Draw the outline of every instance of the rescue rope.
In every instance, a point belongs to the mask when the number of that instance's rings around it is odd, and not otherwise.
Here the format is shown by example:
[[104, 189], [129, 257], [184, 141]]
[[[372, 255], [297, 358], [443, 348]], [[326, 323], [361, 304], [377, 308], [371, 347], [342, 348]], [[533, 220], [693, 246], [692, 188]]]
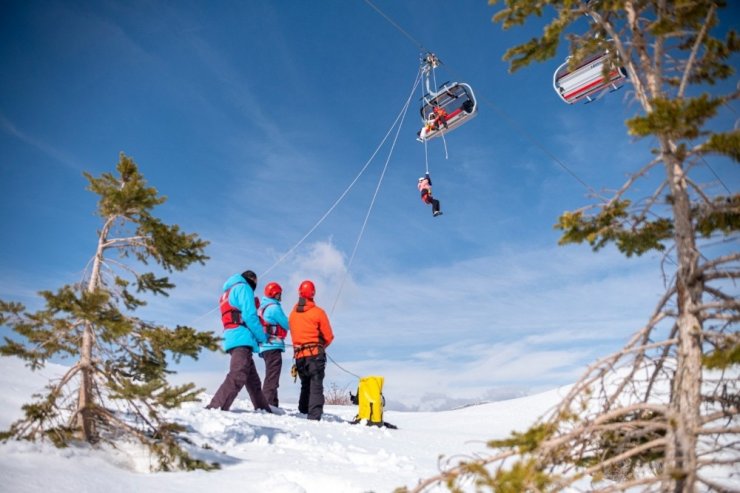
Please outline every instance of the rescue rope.
[[[410, 103], [411, 96], [406, 102], [381, 141], [375, 149], [370, 157], [352, 181], [348, 186], [330, 207], [308, 231], [300, 238], [298, 242], [294, 245], [265, 271], [257, 276], [262, 277], [266, 275], [285, 260], [289, 256], [312, 234], [340, 203], [367, 169], [388, 139], [396, 125], [404, 119]], [[217, 307], [214, 308], [203, 314], [197, 317], [186, 325], [193, 326], [198, 322], [215, 311]], [[415, 91], [422, 78], [419, 72], [414, 82], [411, 94]], [[398, 136], [398, 129], [393, 143], [394, 147]], [[355, 252], [359, 243], [359, 238], [355, 247]], [[387, 167], [388, 161], [385, 162]], [[375, 194], [377, 196], [377, 188]], [[367, 223], [367, 216], [365, 220]]]
[[[428, 139], [423, 139], [425, 158], [425, 173], [429, 175], [429, 168], [428, 145]], [[425, 89], [424, 85], [422, 85], [421, 90], [421, 100], [424, 101]], [[423, 67], [420, 68], [420, 73], [423, 74]], [[422, 123], [426, 126], [427, 122]], [[422, 116], [423, 118], [423, 113]], [[425, 128], [427, 127], [422, 127]]]
[[406, 116], [412, 98], [417, 86], [422, 78], [417, 77], [413, 87], [398, 117], [394, 123], [398, 123], [395, 136], [392, 143], [369, 206], [349, 260], [341, 281], [340, 286], [330, 312], [332, 315], [339, 299], [361, 240], [363, 236], [371, 213], [373, 208], [384, 177], [397, 142], [399, 134]]
[[[445, 154], [445, 160], [449, 159], [448, 154], [448, 150], [446, 141], [445, 132], [443, 129], [440, 129], [440, 133], [443, 143], [444, 150]], [[436, 67], [432, 66], [431, 70], [434, 90], [437, 91], [438, 87], [436, 76]]]
[[[330, 310], [332, 316], [340, 298], [354, 259], [368, 222], [371, 213], [396, 145], [404, 121], [414, 93], [418, 85], [421, 83], [423, 75], [420, 71], [417, 77], [406, 101], [399, 115], [394, 122], [394, 125], [398, 124], [394, 138], [390, 148], [384, 165], [364, 219], [363, 223], [341, 280], [340, 286]], [[361, 381], [360, 376], [346, 369], [339, 364], [327, 353], [324, 354], [337, 368]], [[383, 141], [384, 143], [391, 130], [390, 129]]]
[[[301, 239], [266, 270], [260, 276], [264, 276], [280, 264], [301, 245], [330, 214], [344, 198], [366, 170], [383, 146], [398, 122], [405, 114], [405, 110], [408, 104], [406, 103], [381, 141], [365, 164], [353, 180], [349, 185], [334, 203], [308, 231]], [[419, 79], [418, 77], [414, 84], [414, 91], [418, 83]]]
[[425, 170], [426, 174], [429, 174], [429, 165], [428, 152], [427, 141], [428, 140], [424, 139], [424, 143], [425, 161]]
[[430, 52], [422, 44], [407, 32], [403, 29], [381, 10], [376, 6], [369, 0], [364, 1], [379, 14], [383, 17], [400, 32], [409, 39], [412, 43], [416, 45], [420, 52]]
[[329, 354], [325, 352], [325, 355], [333, 364], [346, 373], [357, 378], [360, 381], [362, 377], [346, 369], [337, 363]]

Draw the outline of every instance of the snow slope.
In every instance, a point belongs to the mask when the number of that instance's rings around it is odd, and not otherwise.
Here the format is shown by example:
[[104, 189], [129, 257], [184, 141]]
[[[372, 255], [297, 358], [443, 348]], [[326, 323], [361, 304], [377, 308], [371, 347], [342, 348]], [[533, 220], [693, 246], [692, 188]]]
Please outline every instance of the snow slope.
[[[186, 436], [195, 444], [190, 450], [196, 457], [222, 463], [222, 469], [212, 472], [149, 473], [147, 459], [137, 448], [94, 450], [84, 447], [57, 449], [50, 445], [10, 441], [0, 446], [0, 492], [97, 492], [114, 493], [147, 492], [178, 493], [213, 491], [218, 492], [324, 493], [389, 492], [400, 486], [414, 486], [419, 479], [438, 473], [440, 454], [456, 463], [460, 457], [486, 452], [485, 440], [506, 437], [513, 430], [523, 430], [558, 401], [565, 388], [527, 397], [438, 412], [408, 412], [386, 411], [385, 420], [397, 426], [397, 430], [348, 424], [356, 412], [356, 406], [326, 406], [322, 422], [310, 422], [297, 412], [295, 403], [286, 403], [282, 416], [253, 411], [244, 391], [230, 412], [203, 409], [203, 403], [192, 403], [172, 412], [170, 417], [187, 427]], [[49, 378], [63, 374], [65, 367], [52, 364], [37, 372], [31, 372], [17, 359], [0, 357], [0, 427], [4, 429], [21, 414], [20, 405], [28, 401], [31, 394], [42, 389]], [[573, 491], [588, 491], [588, 480], [582, 480]]]

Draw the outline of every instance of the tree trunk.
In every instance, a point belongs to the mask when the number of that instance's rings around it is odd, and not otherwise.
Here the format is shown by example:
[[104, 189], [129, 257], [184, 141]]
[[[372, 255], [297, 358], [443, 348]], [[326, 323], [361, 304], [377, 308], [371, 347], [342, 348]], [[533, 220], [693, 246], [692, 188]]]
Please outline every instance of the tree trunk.
[[677, 365], [672, 387], [671, 407], [677, 417], [668, 431], [665, 470], [671, 479], [667, 491], [686, 493], [695, 491], [697, 463], [697, 434], [700, 424], [700, 394], [702, 379], [702, 342], [701, 337], [702, 323], [694, 309], [701, 304], [703, 287], [701, 278], [697, 276], [699, 255], [695, 244], [695, 232], [691, 217], [689, 196], [681, 161], [673, 154], [674, 144], [665, 137], [661, 142], [663, 156], [667, 171], [673, 204], [676, 250], [678, 266], [677, 271], [677, 326], [678, 330]]
[[79, 438], [90, 443], [96, 442], [96, 429], [92, 410], [93, 402], [93, 392], [92, 394], [93, 380], [92, 353], [93, 340], [92, 327], [86, 322], [83, 334], [80, 358], [81, 379], [78, 399], [77, 430]]
[[[93, 408], [94, 404], [93, 399], [93, 380], [94, 376], [93, 357], [94, 327], [87, 321], [84, 325], [80, 350], [80, 359], [79, 363], [81, 374], [81, 379], [78, 397], [76, 431], [79, 438], [93, 444], [97, 439], [97, 432], [95, 424]], [[103, 258], [104, 246], [110, 226], [112, 220], [108, 220], [99, 234], [99, 241], [86, 291], [90, 293], [94, 292], [99, 286]]]

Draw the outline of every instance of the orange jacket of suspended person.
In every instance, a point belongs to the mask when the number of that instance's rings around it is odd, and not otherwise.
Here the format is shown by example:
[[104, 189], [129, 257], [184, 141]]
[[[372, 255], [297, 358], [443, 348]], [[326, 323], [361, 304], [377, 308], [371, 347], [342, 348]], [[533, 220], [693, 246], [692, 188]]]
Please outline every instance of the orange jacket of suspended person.
[[299, 298], [298, 302], [290, 313], [289, 323], [292, 342], [296, 359], [318, 355], [333, 341], [334, 335], [326, 312], [315, 304], [312, 299]]

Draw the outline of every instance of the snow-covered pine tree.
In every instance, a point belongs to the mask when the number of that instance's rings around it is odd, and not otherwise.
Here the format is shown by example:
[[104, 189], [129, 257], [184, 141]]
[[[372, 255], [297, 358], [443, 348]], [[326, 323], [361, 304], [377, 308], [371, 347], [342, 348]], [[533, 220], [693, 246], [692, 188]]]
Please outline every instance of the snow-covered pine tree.
[[[488, 457], [463, 461], [420, 483], [415, 492], [442, 481], [454, 490], [467, 479], [495, 492], [560, 491], [587, 475], [612, 481], [592, 485], [590, 491], [659, 491], [663, 492], [728, 491], [732, 488], [713, 478], [712, 469], [737, 470], [740, 461], [738, 412], [740, 405], [737, 366], [740, 362], [739, 305], [735, 283], [740, 276], [740, 254], [737, 245], [740, 222], [740, 194], [734, 193], [719, 179], [710, 184], [697, 179], [700, 170], [709, 166], [704, 157], [712, 154], [740, 161], [740, 130], [716, 116], [740, 96], [737, 84], [720, 84], [734, 75], [740, 44], [729, 17], [719, 18], [727, 5], [723, 0], [505, 0], [505, 7], [493, 16], [506, 29], [524, 24], [530, 17], [552, 16], [542, 35], [508, 50], [504, 56], [513, 70], [554, 57], [562, 38], [570, 39], [571, 69], [595, 53], [607, 53], [612, 61], [603, 68], [625, 67], [629, 80], [637, 114], [626, 122], [629, 135], [654, 138], [653, 156], [640, 165], [616, 191], [596, 193], [596, 202], [576, 211], [563, 213], [555, 227], [562, 230], [561, 244], [588, 242], [595, 251], [611, 243], [627, 256], [653, 251], [664, 252], [666, 291], [648, 323], [620, 351], [593, 364], [555, 410], [526, 431], [488, 444], [496, 451]], [[660, 183], [645, 197], [634, 185], [662, 168]], [[578, 33], [590, 17], [590, 27]]]
[[105, 173], [97, 178], [85, 173], [91, 191], [99, 195], [97, 214], [103, 219], [95, 250], [82, 283], [62, 286], [57, 292], [42, 291], [46, 307], [30, 314], [20, 303], [0, 301], [0, 324], [11, 327], [21, 338], [5, 338], [0, 355], [21, 357], [33, 370], [41, 367], [52, 357], [70, 358], [76, 361], [59, 381], [50, 382], [44, 395], [35, 396], [38, 400], [23, 406], [24, 417], [13, 424], [2, 437], [33, 440], [47, 438], [58, 446], [64, 446], [74, 440], [94, 444], [104, 441], [113, 442], [135, 438], [148, 447], [156, 459], [155, 469], [165, 470], [215, 467], [189, 456], [178, 442], [179, 425], [164, 420], [162, 411], [196, 399], [199, 390], [192, 383], [178, 386], [167, 384], [168, 358], [175, 362], [186, 356], [196, 359], [202, 349], [217, 350], [219, 341], [212, 332], [199, 332], [185, 325], [172, 328], [137, 318], [133, 313], [145, 303], [140, 294], [166, 295], [174, 286], [165, 275], [145, 271], [149, 263], [156, 263], [164, 274], [184, 270], [196, 262], [203, 264], [208, 258], [204, 253], [207, 241], [181, 231], [179, 226], [165, 224], [153, 214], [153, 209], [167, 200], [155, 188], [149, 187], [132, 159], [121, 153], [115, 174]]

